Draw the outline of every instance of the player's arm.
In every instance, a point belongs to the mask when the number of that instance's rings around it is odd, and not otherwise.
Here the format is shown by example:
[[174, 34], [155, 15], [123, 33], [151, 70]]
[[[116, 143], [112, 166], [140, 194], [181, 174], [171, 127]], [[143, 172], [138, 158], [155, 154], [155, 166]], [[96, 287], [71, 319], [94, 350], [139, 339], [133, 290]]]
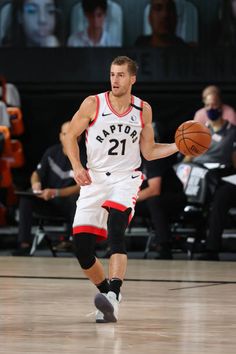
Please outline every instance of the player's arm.
[[80, 158], [80, 153], [78, 143], [78, 138], [86, 129], [91, 121], [95, 118], [97, 106], [97, 102], [95, 96], [88, 96], [82, 103], [79, 109], [75, 114], [71, 120], [69, 128], [64, 140], [65, 149], [68, 157], [71, 163], [74, 173], [74, 178], [77, 183], [81, 185], [86, 185], [91, 183], [91, 179], [89, 175], [87, 170], [83, 168]]
[[160, 143], [155, 143], [154, 137], [154, 133], [152, 125], [152, 110], [150, 106], [147, 102], [144, 102], [143, 111], [143, 116], [144, 128], [142, 129], [140, 141], [140, 146], [142, 154], [146, 160], [154, 160], [160, 158], [166, 157], [175, 153], [179, 150], [178, 149], [175, 143], [168, 144]]

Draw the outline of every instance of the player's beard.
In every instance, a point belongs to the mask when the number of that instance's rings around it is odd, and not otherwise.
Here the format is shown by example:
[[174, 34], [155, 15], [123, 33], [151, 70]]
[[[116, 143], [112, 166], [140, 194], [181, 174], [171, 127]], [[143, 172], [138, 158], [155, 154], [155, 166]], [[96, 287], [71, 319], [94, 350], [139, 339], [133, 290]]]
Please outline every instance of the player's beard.
[[117, 91], [112, 88], [112, 92], [113, 96], [119, 98], [125, 96], [126, 96], [129, 91], [128, 89], [123, 89], [125, 88], [120, 89]]

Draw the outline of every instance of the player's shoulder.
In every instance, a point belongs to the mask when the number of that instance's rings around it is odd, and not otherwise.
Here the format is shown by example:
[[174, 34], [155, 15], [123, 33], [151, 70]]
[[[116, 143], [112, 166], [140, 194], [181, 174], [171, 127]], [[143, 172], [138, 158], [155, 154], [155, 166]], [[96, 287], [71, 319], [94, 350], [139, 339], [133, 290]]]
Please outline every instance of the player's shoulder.
[[151, 105], [146, 101], [143, 101], [143, 109], [147, 111], [151, 111], [150, 112], [152, 111]]
[[95, 105], [97, 104], [97, 100], [96, 95], [91, 95], [89, 96], [88, 96], [84, 99], [83, 104], [87, 106]]

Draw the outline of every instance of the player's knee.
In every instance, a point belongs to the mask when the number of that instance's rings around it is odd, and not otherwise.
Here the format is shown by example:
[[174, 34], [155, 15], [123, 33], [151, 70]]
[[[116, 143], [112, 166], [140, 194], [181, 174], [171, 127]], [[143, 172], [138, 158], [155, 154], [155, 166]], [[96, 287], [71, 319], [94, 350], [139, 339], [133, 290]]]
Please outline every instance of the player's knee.
[[128, 225], [129, 217], [130, 211], [131, 213], [131, 208], [130, 208], [123, 212], [112, 208], [110, 211], [108, 224], [109, 242], [110, 242], [111, 254], [119, 253], [120, 254], [126, 254], [125, 233], [126, 228]]
[[94, 255], [95, 251], [96, 235], [82, 233], [74, 235], [74, 242], [75, 254], [82, 269], [87, 269], [91, 268], [94, 264], [96, 260], [95, 253]]

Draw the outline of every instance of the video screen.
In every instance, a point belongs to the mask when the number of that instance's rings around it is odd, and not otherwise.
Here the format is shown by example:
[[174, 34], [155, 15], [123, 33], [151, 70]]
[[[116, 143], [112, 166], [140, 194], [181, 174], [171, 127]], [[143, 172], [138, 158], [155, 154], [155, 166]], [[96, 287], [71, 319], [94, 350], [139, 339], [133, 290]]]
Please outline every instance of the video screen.
[[0, 47], [12, 47], [69, 47], [156, 47], [163, 48], [172, 46], [185, 47], [193, 47], [215, 45], [234, 46], [236, 39], [236, 0], [213, 0], [207, 1], [191, 0], [56, 0], [0, 0]]

